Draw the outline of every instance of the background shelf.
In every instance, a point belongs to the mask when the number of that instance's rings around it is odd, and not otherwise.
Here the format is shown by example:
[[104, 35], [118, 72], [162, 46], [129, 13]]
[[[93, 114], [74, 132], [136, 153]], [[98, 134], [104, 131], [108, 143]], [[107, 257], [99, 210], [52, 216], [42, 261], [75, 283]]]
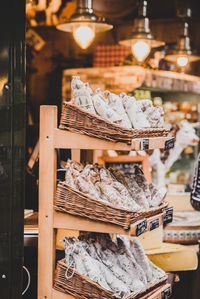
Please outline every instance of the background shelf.
[[199, 77], [186, 74], [168, 71], [156, 70], [147, 69], [142, 67], [136, 66], [120, 66], [116, 67], [99, 67], [66, 69], [63, 73], [62, 90], [62, 94], [63, 98], [71, 98], [71, 91], [70, 78], [75, 75], [80, 77], [84, 82], [89, 82], [91, 88], [95, 90], [97, 86], [104, 90], [108, 90], [114, 93], [128, 92], [132, 92], [134, 89], [142, 87], [143, 88], [148, 88], [148, 90], [158, 90], [168, 92], [168, 91], [177, 93], [178, 92], [199, 95], [200, 93], [200, 79]]

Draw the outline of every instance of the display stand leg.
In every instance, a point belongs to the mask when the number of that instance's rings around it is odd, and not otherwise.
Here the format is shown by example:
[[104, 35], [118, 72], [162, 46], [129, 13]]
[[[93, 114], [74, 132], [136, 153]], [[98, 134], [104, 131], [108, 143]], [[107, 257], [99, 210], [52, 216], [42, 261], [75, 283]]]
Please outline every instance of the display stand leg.
[[81, 154], [79, 149], [72, 149], [71, 152], [71, 158], [73, 161], [80, 162], [80, 156]]
[[[103, 155], [103, 151], [101, 150], [94, 150], [93, 153], [93, 163], [98, 163], [98, 158], [102, 156]], [[102, 162], [101, 164], [103, 164]]]
[[38, 253], [38, 299], [52, 299], [53, 295], [52, 292], [54, 268], [55, 268], [55, 231], [53, 227], [53, 209], [54, 193], [56, 186], [56, 151], [54, 148], [54, 129], [57, 128], [57, 106], [41, 106], [40, 111], [40, 147], [39, 179], [39, 230]]

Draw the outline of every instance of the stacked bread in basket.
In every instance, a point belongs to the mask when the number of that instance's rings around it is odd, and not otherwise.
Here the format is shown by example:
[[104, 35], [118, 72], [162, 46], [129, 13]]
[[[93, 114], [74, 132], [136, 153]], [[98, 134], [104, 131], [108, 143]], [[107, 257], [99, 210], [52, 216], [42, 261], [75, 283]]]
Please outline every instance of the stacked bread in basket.
[[88, 83], [83, 83], [78, 76], [74, 76], [71, 83], [73, 95], [72, 102], [65, 102], [63, 106], [60, 124], [60, 129], [67, 129], [71, 131], [86, 134], [90, 136], [117, 142], [119, 141], [128, 143], [130, 145], [133, 138], [138, 138], [166, 136], [169, 131], [163, 127], [163, 108], [158, 106], [154, 107], [151, 100], [142, 100], [138, 101], [133, 97], [128, 96], [125, 92], [118, 95], [114, 94], [108, 91], [102, 91], [98, 88], [94, 94]]
[[[111, 239], [110, 235], [92, 233], [80, 235], [79, 240], [72, 238], [65, 238], [65, 259], [58, 262], [54, 283], [54, 288], [71, 294], [78, 298], [148, 298], [149, 294], [165, 284], [167, 280], [165, 273], [149, 261], [137, 238], [128, 239], [124, 236], [115, 236]], [[111, 168], [107, 169], [101, 165], [95, 164], [83, 165], [74, 161], [68, 160], [66, 164], [66, 172], [65, 181], [58, 183], [55, 198], [55, 211], [62, 212], [79, 216], [96, 221], [110, 223], [129, 229], [131, 224], [141, 219], [160, 213], [167, 205], [164, 199], [166, 194], [165, 189], [159, 189], [153, 184], [148, 184], [143, 172], [139, 166], [135, 165], [133, 174], [128, 175]], [[124, 93], [117, 95], [108, 91], [102, 92], [98, 88], [94, 94], [88, 83], [83, 83], [79, 77], [73, 77], [71, 85], [73, 94], [72, 102], [64, 102], [60, 124], [60, 128], [87, 135], [116, 142], [124, 142], [130, 145], [133, 138], [166, 136], [169, 132], [163, 126], [163, 111], [161, 107], [154, 107], [150, 100], [144, 100], [138, 101]]]
[[92, 233], [92, 234], [80, 236], [78, 240], [74, 238], [65, 238], [65, 259], [58, 262], [54, 283], [54, 288], [60, 291], [71, 293], [77, 298], [108, 298], [106, 299], [123, 298], [148, 298], [151, 292], [158, 288], [162, 287], [166, 283], [167, 279], [166, 273], [152, 263], [145, 254], [143, 248], [137, 238], [132, 238], [130, 241], [126, 236], [117, 235], [112, 239], [108, 234], [98, 234]]
[[79, 163], [69, 160], [66, 165], [66, 177], [65, 182], [59, 182], [57, 188], [55, 202], [55, 209], [59, 211], [79, 216], [87, 217], [93, 220], [102, 221], [119, 225], [127, 229], [129, 228], [131, 224], [145, 217], [157, 214], [168, 204], [164, 200], [166, 193], [165, 188], [158, 189], [153, 183], [149, 184], [147, 182], [143, 172], [136, 164], [134, 167], [134, 173], [131, 175], [125, 175], [121, 172], [114, 169], [107, 169], [100, 165], [96, 164], [89, 164], [85, 166]]

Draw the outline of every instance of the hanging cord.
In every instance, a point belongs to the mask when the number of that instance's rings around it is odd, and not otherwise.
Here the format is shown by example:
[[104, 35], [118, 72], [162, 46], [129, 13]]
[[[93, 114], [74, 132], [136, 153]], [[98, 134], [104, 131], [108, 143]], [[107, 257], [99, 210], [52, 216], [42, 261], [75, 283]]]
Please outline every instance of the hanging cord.
[[[75, 264], [73, 260], [68, 266], [66, 271], [65, 274], [65, 278], [67, 279], [71, 279], [73, 276], [75, 272]], [[68, 277], [68, 273], [70, 266], [73, 270], [73, 271], [71, 275], [69, 276]]]
[[[61, 240], [65, 242], [65, 252], [66, 250], [66, 246], [68, 251], [69, 249], [70, 253], [65, 259], [66, 261], [67, 266], [68, 265], [67, 269], [65, 273], [65, 278], [68, 279], [72, 278], [74, 274], [76, 269], [75, 268], [75, 261], [73, 260], [73, 256], [77, 248], [77, 246], [79, 250], [81, 245], [82, 249], [83, 249], [83, 247], [80, 242], [78, 244], [76, 238], [71, 238], [74, 242], [74, 244], [71, 244], [66, 237]], [[71, 275], [69, 277], [68, 274], [69, 268], [72, 268], [73, 270]], [[71, 263], [70, 261], [70, 256], [72, 259]], [[86, 247], [90, 246], [87, 243]]]
[[[72, 246], [68, 241], [67, 238], [62, 239], [65, 241], [66, 244], [67, 242], [68, 248], [69, 251], [71, 249], [70, 255], [68, 256], [68, 260], [66, 262], [68, 266], [66, 271], [65, 274], [65, 278], [67, 279], [71, 279], [73, 276], [75, 272], [75, 262], [72, 260], [70, 263], [70, 257], [72, 254], [72, 257], [77, 246], [77, 245], [75, 242]], [[69, 268], [72, 268], [73, 270], [72, 274], [69, 277], [68, 274]]]
[[26, 293], [30, 285], [31, 279], [30, 273], [26, 267], [24, 265], [23, 267], [25, 270], [27, 274], [28, 278], [27, 286], [26, 287], [22, 293], [22, 296]]

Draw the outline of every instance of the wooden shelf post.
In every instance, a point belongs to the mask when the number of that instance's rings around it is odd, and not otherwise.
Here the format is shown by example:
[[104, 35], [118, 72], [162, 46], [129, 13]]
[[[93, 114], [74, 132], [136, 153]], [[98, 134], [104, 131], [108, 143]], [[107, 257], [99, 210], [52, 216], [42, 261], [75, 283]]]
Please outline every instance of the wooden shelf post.
[[56, 161], [57, 155], [54, 146], [54, 129], [57, 128], [57, 106], [41, 106], [40, 113], [40, 145], [39, 154], [40, 158], [39, 167], [39, 232], [38, 255], [38, 299], [52, 299], [53, 297], [52, 289], [53, 283], [53, 276], [55, 265], [55, 231], [53, 227], [53, 207], [54, 193], [56, 186]]

